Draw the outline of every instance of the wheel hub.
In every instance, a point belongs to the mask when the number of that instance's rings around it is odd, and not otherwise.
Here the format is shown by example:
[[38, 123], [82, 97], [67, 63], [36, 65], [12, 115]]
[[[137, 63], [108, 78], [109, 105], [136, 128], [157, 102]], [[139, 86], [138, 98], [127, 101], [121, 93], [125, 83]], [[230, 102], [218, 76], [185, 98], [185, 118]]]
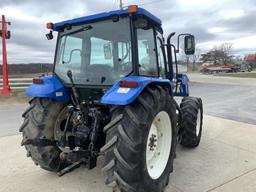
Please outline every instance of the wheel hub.
[[151, 136], [149, 140], [150, 140], [150, 142], [148, 146], [151, 148], [148, 150], [152, 151], [155, 151], [156, 147], [157, 142], [156, 144], [157, 141], [156, 137], [157, 137], [155, 134], [151, 134]]

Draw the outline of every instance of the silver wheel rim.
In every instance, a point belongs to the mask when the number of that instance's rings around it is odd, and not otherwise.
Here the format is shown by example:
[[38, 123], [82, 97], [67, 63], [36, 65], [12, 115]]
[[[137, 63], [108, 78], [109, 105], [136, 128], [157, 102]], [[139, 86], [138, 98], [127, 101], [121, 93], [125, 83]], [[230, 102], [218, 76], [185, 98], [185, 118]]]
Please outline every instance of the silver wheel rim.
[[159, 178], [163, 173], [167, 165], [169, 158], [171, 149], [172, 141], [172, 130], [171, 121], [169, 115], [165, 111], [161, 111], [156, 115], [150, 128], [149, 134], [147, 139], [146, 156], [147, 171], [148, 171], [150, 177], [155, 180]]
[[201, 109], [198, 109], [197, 120], [196, 124], [197, 122], [196, 127], [196, 134], [198, 137], [200, 133], [201, 121]]

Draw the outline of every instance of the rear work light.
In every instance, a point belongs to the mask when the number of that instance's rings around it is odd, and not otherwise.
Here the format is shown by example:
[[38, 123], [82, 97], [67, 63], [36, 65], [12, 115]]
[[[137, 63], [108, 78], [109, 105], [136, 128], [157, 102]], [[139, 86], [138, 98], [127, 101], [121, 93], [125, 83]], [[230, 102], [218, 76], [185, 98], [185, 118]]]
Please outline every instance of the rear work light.
[[44, 83], [43, 79], [37, 78], [33, 78], [32, 82], [35, 84], [43, 84]]
[[120, 87], [130, 88], [134, 88], [138, 87], [138, 82], [134, 81], [120, 81], [119, 84]]

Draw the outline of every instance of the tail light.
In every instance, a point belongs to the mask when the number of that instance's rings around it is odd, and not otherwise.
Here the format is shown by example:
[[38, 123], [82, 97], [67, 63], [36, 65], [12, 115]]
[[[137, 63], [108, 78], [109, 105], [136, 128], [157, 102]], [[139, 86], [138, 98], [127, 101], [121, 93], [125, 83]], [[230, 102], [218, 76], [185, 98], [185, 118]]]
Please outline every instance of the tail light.
[[120, 81], [119, 84], [120, 87], [130, 88], [134, 88], [138, 87], [138, 82], [134, 81]]
[[33, 78], [32, 82], [35, 84], [43, 84], [44, 83], [43, 79], [37, 78]]

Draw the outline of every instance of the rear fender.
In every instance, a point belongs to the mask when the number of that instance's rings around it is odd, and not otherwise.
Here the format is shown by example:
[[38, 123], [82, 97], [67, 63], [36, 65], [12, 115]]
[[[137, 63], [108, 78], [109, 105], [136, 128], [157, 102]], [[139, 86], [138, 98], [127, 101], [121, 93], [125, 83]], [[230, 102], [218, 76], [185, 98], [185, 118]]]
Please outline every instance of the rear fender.
[[[172, 94], [173, 85], [171, 81], [167, 79], [157, 78], [148, 77], [134, 76], [130, 76], [122, 79], [118, 81], [105, 93], [101, 99], [101, 103], [103, 104], [116, 105], [127, 105], [133, 102], [141, 93], [146, 87], [152, 84], [163, 86], [168, 88], [171, 96]], [[119, 86], [119, 81], [136, 81], [139, 85], [135, 88], [124, 88]]]
[[68, 102], [70, 99], [69, 93], [68, 91], [61, 82], [56, 76], [46, 76], [42, 77], [38, 77], [43, 80], [43, 83], [41, 84], [33, 84], [27, 88], [26, 93], [27, 96], [31, 97], [35, 97], [50, 98], [54, 99], [58, 101], [64, 102]]

